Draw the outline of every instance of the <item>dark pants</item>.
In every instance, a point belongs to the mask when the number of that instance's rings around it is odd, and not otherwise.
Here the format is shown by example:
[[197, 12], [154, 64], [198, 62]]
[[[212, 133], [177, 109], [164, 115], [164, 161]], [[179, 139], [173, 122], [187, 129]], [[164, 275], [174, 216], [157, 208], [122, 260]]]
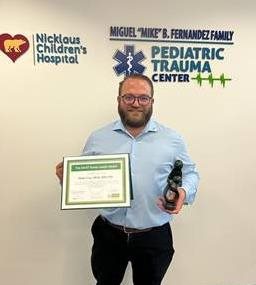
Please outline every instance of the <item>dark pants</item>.
[[174, 251], [172, 243], [172, 235], [169, 223], [159, 227], [155, 227], [151, 230], [146, 232], [127, 234], [118, 229], [111, 226], [99, 216], [97, 217], [92, 226], [92, 232], [94, 240], [91, 259], [92, 269], [94, 276], [97, 281], [97, 285], [120, 285], [123, 279], [128, 262], [130, 261], [132, 266], [134, 285], [160, 285], [163, 278], [170, 264]]

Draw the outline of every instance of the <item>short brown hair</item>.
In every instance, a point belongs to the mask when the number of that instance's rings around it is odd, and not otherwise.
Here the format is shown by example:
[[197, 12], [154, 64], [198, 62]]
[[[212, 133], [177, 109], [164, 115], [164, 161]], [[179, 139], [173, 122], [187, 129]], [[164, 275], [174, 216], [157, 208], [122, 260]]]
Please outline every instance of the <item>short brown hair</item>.
[[145, 81], [149, 84], [151, 89], [151, 94], [153, 98], [154, 90], [153, 84], [150, 78], [145, 75], [141, 74], [133, 74], [126, 76], [119, 84], [119, 88], [118, 93], [120, 97], [121, 93], [122, 87], [125, 81], [129, 79], [140, 79]]

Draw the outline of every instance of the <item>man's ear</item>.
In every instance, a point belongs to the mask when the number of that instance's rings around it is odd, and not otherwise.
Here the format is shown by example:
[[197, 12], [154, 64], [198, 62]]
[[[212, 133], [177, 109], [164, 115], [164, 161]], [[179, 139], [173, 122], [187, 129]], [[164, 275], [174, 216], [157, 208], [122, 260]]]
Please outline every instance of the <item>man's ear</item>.
[[152, 104], [154, 104], [154, 98], [152, 98], [151, 101]]

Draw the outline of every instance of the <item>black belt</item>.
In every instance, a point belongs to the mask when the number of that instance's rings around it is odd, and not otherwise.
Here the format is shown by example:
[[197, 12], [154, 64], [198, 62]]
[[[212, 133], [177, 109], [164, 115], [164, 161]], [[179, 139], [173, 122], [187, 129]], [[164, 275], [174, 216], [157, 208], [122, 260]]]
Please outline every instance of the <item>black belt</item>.
[[106, 217], [101, 216], [101, 217], [104, 222], [112, 227], [117, 229], [127, 234], [140, 233], [151, 231], [153, 229], [152, 227], [143, 229], [139, 229], [127, 227], [126, 226], [118, 225], [112, 223], [105, 218]]

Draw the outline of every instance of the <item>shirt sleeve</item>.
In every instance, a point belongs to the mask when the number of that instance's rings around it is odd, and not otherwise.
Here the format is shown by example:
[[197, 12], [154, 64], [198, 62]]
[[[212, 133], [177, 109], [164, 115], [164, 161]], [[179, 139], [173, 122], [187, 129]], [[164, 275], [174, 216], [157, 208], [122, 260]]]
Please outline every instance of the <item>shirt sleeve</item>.
[[180, 141], [177, 150], [176, 159], [180, 159], [183, 163], [182, 174], [182, 188], [185, 190], [186, 194], [185, 204], [191, 204], [194, 202], [199, 183], [199, 174], [198, 172], [195, 164], [191, 159], [187, 151], [187, 148], [185, 143], [182, 137], [180, 135]]
[[96, 154], [94, 150], [94, 136], [95, 135], [91, 134], [86, 141], [84, 147], [82, 151], [82, 155], [94, 155]]

